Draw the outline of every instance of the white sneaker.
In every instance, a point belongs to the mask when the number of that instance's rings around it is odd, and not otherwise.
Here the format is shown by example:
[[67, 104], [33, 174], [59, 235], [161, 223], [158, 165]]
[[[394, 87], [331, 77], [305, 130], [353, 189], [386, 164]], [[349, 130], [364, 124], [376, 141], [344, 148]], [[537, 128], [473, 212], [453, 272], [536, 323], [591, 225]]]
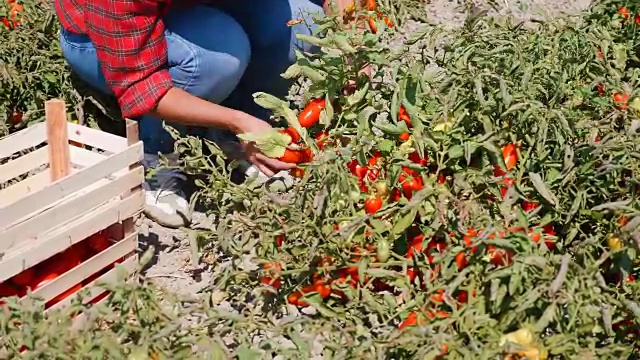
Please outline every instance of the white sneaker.
[[[178, 228], [186, 226], [191, 223], [191, 213], [189, 205], [185, 195], [180, 186], [186, 178], [184, 174], [176, 169], [162, 169], [156, 171], [151, 177], [147, 178], [144, 185], [145, 193], [145, 207], [144, 211], [145, 215], [155, 222], [163, 226], [171, 228]], [[159, 156], [151, 154], [144, 154], [143, 165], [146, 169], [156, 169], [159, 165]]]

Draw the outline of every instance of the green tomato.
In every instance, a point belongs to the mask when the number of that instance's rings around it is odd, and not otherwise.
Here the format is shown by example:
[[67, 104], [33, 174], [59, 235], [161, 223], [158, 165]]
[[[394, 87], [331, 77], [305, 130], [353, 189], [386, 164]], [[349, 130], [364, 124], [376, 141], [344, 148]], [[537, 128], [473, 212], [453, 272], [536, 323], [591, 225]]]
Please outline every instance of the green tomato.
[[387, 240], [383, 239], [379, 241], [378, 240], [376, 249], [378, 261], [385, 263], [389, 258], [390, 256], [390, 246]]

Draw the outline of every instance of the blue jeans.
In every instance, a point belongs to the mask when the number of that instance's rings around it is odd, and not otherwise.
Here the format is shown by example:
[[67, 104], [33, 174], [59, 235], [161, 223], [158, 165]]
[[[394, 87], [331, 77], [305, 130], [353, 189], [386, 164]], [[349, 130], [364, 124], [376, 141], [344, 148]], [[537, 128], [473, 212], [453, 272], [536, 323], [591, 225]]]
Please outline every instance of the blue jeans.
[[[311, 16], [321, 14], [320, 0], [233, 0], [221, 5], [200, 5], [172, 11], [164, 19], [166, 30], [165, 34], [168, 47], [168, 66], [174, 85], [198, 97], [236, 109], [266, 120], [268, 113], [253, 102], [252, 94], [261, 90], [277, 96], [285, 96], [290, 84], [280, 76], [295, 60], [295, 50], [312, 52], [318, 49], [296, 39], [296, 34], [311, 35], [314, 29]], [[97, 59], [95, 48], [87, 36], [74, 34], [62, 29], [60, 39], [63, 55], [71, 67], [85, 82], [106, 94], [113, 94], [107, 86]], [[150, 115], [139, 117], [139, 133], [147, 154], [169, 153], [174, 150], [174, 141], [164, 128], [160, 119]], [[289, 28], [287, 21], [298, 18], [306, 20]], [[186, 127], [172, 125], [184, 134]]]

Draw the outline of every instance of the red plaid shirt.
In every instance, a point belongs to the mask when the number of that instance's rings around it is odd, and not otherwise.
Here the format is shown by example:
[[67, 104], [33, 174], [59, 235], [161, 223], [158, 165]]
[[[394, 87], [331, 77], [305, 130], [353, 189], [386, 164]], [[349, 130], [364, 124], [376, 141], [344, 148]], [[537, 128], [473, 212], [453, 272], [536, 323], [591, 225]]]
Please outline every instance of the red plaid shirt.
[[[56, 11], [63, 27], [70, 32], [88, 35], [96, 50], [98, 59], [108, 85], [116, 95], [124, 117], [136, 117], [147, 113], [154, 109], [159, 101], [173, 85], [167, 66], [167, 45], [164, 35], [165, 28], [162, 18], [171, 4], [172, 0], [55, 0]], [[181, 4], [187, 1], [181, 0]]]

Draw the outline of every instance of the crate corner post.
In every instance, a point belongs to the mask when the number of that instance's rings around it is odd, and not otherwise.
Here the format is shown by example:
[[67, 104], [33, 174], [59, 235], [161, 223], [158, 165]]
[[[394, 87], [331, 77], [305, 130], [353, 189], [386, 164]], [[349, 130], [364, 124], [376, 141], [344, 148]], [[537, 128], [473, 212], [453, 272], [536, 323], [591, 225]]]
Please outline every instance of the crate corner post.
[[53, 99], [45, 102], [45, 117], [47, 140], [49, 147], [49, 159], [51, 174], [51, 181], [56, 181], [71, 174], [71, 165], [69, 143], [66, 114], [66, 106], [64, 101], [57, 99]]

